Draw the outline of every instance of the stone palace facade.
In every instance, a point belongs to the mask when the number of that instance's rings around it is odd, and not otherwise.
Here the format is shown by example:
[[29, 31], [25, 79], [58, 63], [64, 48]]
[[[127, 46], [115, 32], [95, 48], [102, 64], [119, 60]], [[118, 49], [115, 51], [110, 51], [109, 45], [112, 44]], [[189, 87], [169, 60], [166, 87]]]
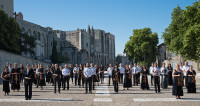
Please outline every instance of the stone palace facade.
[[34, 58], [42, 61], [49, 62], [50, 62], [50, 58], [52, 54], [53, 40], [56, 44], [56, 48], [60, 57], [65, 57], [68, 59], [64, 62], [66, 63], [75, 64], [84, 64], [87, 62], [93, 62], [93, 63], [98, 65], [102, 64], [107, 67], [110, 63], [114, 65], [115, 59], [115, 36], [112, 34], [103, 30], [101, 30], [88, 27], [87, 32], [86, 29], [78, 29], [73, 31], [69, 31], [53, 30], [52, 28], [48, 27], [43, 27], [39, 25], [23, 20], [23, 14], [20, 12], [14, 15], [13, 2], [13, 0], [0, 0], [0, 9], [4, 10], [8, 15], [10, 17], [15, 17], [18, 24], [19, 24], [20, 28], [23, 33], [27, 33], [30, 36], [34, 36], [36, 39], [35, 44], [36, 42], [36, 47], [34, 48], [35, 54], [36, 55], [25, 54], [23, 53], [22, 55], [30, 58]]

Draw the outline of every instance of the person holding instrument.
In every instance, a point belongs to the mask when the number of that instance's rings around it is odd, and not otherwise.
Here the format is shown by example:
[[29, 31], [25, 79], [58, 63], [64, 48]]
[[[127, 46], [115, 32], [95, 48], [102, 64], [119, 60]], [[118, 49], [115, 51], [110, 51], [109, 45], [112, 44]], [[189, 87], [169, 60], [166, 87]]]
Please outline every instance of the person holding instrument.
[[183, 96], [183, 88], [182, 90], [183, 83], [182, 79], [183, 75], [183, 73], [180, 69], [179, 64], [176, 64], [175, 71], [174, 69], [172, 75], [174, 79], [173, 82], [173, 84], [172, 95], [176, 96], [176, 99], [180, 99], [180, 96]]
[[46, 85], [44, 76], [45, 72], [44, 67], [43, 69], [43, 64], [40, 64], [40, 67], [38, 71], [39, 73], [39, 84], [41, 88], [40, 90], [43, 90], [43, 86], [45, 86]]
[[114, 84], [114, 90], [117, 94], [118, 92], [118, 87], [119, 77], [120, 71], [117, 66], [118, 65], [115, 65], [113, 71], [112, 72], [112, 76]]
[[11, 72], [12, 78], [11, 90], [12, 89], [14, 91], [17, 89], [18, 92], [20, 88], [20, 69], [18, 67], [17, 63], [14, 63], [14, 67]]
[[34, 71], [31, 69], [29, 64], [27, 64], [25, 71], [23, 74], [24, 78], [25, 93], [25, 100], [31, 100], [32, 96], [32, 81], [34, 80], [32, 80], [34, 76]]
[[141, 74], [142, 78], [141, 85], [141, 89], [145, 90], [144, 89], [150, 90], [148, 82], [148, 78], [147, 75], [148, 77], [148, 72], [146, 66], [144, 64], [143, 67]]
[[56, 82], [58, 85], [58, 91], [60, 94], [60, 89], [61, 85], [60, 81], [62, 72], [60, 70], [58, 67], [58, 64], [55, 64], [55, 69], [53, 73], [54, 85], [54, 93], [56, 93]]
[[4, 70], [1, 74], [1, 78], [3, 79], [3, 90], [5, 93], [5, 95], [9, 95], [10, 89], [9, 85], [10, 79], [10, 74], [9, 70], [7, 66], [6, 67], [5, 65]]

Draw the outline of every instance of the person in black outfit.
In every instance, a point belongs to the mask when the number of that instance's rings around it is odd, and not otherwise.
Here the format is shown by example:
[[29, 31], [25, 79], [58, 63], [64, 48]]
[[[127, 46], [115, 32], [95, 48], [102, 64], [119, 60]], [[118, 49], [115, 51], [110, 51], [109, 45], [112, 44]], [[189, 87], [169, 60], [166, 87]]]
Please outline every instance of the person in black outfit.
[[[53, 63], [51, 66], [51, 71], [52, 75], [53, 73], [55, 69], [55, 65]], [[53, 86], [54, 86], [54, 82], [53, 75], [51, 78], [52, 83], [51, 81], [52, 85]]]
[[24, 74], [23, 77], [24, 75], [24, 79], [25, 93], [25, 100], [31, 100], [32, 96], [32, 80], [34, 76], [34, 71], [31, 69], [29, 64], [27, 64], [26, 69], [26, 71], [22, 74]]
[[127, 65], [125, 66], [124, 79], [123, 89], [124, 88], [123, 90], [125, 90], [126, 87], [128, 91], [129, 89], [128, 88], [132, 87], [132, 81], [131, 83], [132, 78], [131, 80], [131, 73], [132, 75], [130, 68], [129, 70], [129, 66]]
[[196, 82], [195, 78], [196, 74], [195, 70], [193, 70], [193, 66], [191, 64], [190, 69], [191, 70], [187, 71], [187, 78], [188, 76], [187, 84], [188, 88], [187, 86], [187, 93], [196, 93]]
[[24, 78], [23, 74], [24, 72], [24, 68], [23, 64], [20, 64], [20, 83], [23, 83], [23, 78], [24, 80], [23, 76]]
[[172, 95], [176, 96], [176, 99], [180, 99], [180, 96], [183, 96], [183, 88], [182, 90], [183, 83], [182, 79], [183, 75], [182, 70], [181, 72], [179, 64], [177, 64], [175, 70], [173, 70], [173, 74], [172, 75], [174, 78], [173, 82]]
[[84, 87], [84, 80], [83, 76], [84, 78], [83, 73], [83, 69], [82, 64], [79, 65], [78, 78], [78, 84], [80, 89], [81, 85], [81, 79], [82, 81], [82, 87]]
[[52, 82], [51, 80], [52, 78], [52, 73], [50, 68], [48, 64], [47, 66], [46, 73], [47, 71], [46, 76], [46, 81], [48, 84]]
[[10, 90], [9, 83], [10, 77], [10, 73], [7, 66], [6, 67], [5, 65], [4, 70], [1, 75], [1, 77], [3, 80], [3, 90], [5, 93], [5, 95], [9, 95]]
[[[63, 89], [64, 87], [64, 81], [63, 76], [61, 73], [61, 77], [60, 82]], [[62, 74], [63, 67], [64, 66], [59, 66], [59, 68], [61, 72]]]
[[148, 72], [146, 66], [144, 64], [141, 74], [142, 78], [141, 85], [141, 89], [145, 90], [144, 89], [150, 90], [148, 82], [148, 78], [147, 75], [148, 77]]
[[105, 70], [102, 64], [100, 66], [100, 76], [101, 84], [105, 83], [104, 82], [104, 70]]
[[74, 76], [73, 71], [73, 67], [71, 63], [69, 66], [70, 72], [72, 83], [73, 85], [73, 74]]
[[172, 73], [173, 69], [170, 63], [169, 63], [167, 68], [168, 70], [168, 85], [171, 86], [173, 85], [173, 80]]
[[39, 85], [41, 88], [41, 90], [43, 90], [43, 86], [45, 86], [46, 85], [44, 76], [45, 72], [44, 67], [43, 69], [43, 64], [40, 64], [40, 67], [38, 71], [39, 73]]
[[60, 83], [61, 75], [62, 73], [58, 67], [58, 64], [55, 64], [55, 69], [53, 73], [54, 79], [54, 93], [56, 93], [56, 81], [58, 84], [58, 91], [60, 94], [60, 90], [61, 84]]
[[16, 88], [18, 92], [20, 88], [20, 69], [18, 67], [17, 63], [14, 63], [14, 67], [11, 72], [12, 76], [12, 81], [11, 88], [14, 92], [15, 90]]
[[119, 77], [120, 71], [117, 66], [118, 65], [115, 65], [113, 71], [112, 72], [112, 76], [114, 84], [114, 91], [118, 93], [118, 87]]

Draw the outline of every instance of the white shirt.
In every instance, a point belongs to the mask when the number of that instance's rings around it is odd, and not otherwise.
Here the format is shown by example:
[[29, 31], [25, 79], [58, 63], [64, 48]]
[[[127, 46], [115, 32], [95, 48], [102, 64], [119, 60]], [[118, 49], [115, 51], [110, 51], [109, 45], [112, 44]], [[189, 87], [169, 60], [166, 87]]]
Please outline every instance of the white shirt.
[[136, 67], [133, 67], [132, 70], [132, 74], [134, 75], [136, 71]]
[[91, 77], [92, 76], [92, 72], [91, 69], [86, 67], [84, 70], [84, 76], [87, 77]]
[[11, 67], [8, 67], [9, 72], [11, 73], [12, 69]]
[[79, 73], [78, 72], [79, 67], [74, 67], [73, 72], [73, 73], [77, 74], [75, 73]]
[[110, 67], [106, 70], [108, 71], [108, 75], [111, 76], [112, 74], [113, 67]]
[[62, 71], [62, 75], [66, 76], [64, 75], [70, 75], [70, 71], [67, 67], [67, 70], [65, 67]]
[[183, 71], [183, 66], [178, 67], [181, 68], [179, 69]]
[[[189, 68], [191, 67], [187, 66], [184, 65], [182, 69], [183, 69], [183, 76], [187, 76], [187, 71], [189, 71]], [[185, 70], [186, 72], [184, 72]]]
[[[164, 74], [168, 74], [168, 70], [167, 67], [163, 67], [159, 70], [161, 70], [161, 74], [164, 75]], [[164, 70], [166, 70], [166, 73], [164, 73]]]
[[137, 74], [142, 71], [142, 68], [139, 66], [137, 66], [136, 69], [136, 74]]
[[160, 76], [161, 71], [160, 71], [159, 67], [154, 67], [154, 71], [156, 71], [157, 69], [158, 74], [159, 75], [156, 75], [154, 72], [153, 75], [155, 76]]
[[123, 68], [125, 67], [118, 67], [120, 71], [120, 74], [124, 74], [125, 69]]
[[154, 67], [152, 65], [149, 70], [150, 70], [150, 74], [152, 74], [153, 76], [154, 72], [153, 74], [154, 70]]
[[96, 73], [96, 69], [94, 67], [90, 67], [91, 71], [92, 71], [92, 75], [95, 75]]
[[39, 68], [36, 68], [36, 74], [38, 75], [41, 74], [37, 71], [39, 71]]

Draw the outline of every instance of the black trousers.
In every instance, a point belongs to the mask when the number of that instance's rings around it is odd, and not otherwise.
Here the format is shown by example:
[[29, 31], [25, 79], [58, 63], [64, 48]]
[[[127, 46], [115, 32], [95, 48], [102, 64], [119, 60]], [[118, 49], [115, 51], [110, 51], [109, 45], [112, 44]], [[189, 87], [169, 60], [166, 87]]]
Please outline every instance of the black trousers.
[[158, 92], [160, 92], [160, 77], [158, 76], [154, 76], [154, 85], [156, 94]]
[[77, 85], [78, 79], [78, 74], [75, 74], [75, 87]]
[[69, 76], [65, 76], [63, 80], [64, 81], [63, 84], [63, 89], [65, 89], [66, 87], [66, 81], [67, 83], [67, 89], [69, 90], [69, 83], [70, 77]]
[[78, 85], [81, 86], [81, 79], [82, 79], [80, 74], [79, 76], [78, 74]]
[[24, 81], [25, 91], [25, 97], [26, 99], [31, 98], [32, 98], [32, 81], [28, 81], [26, 80]]
[[35, 80], [37, 80], [37, 84], [36, 87], [40, 86], [39, 85], [40, 75], [37, 75], [37, 79]]
[[153, 86], [154, 78], [152, 74], [151, 77], [151, 86]]
[[138, 73], [137, 76], [137, 83], [140, 84], [140, 73]]
[[114, 83], [114, 91], [117, 92], [118, 92], [118, 81], [113, 81]]
[[[187, 76], [183, 76], [183, 83], [187, 89], [188, 85], [187, 83], [188, 81], [188, 77]], [[184, 84], [184, 82], [185, 82], [185, 83]]]
[[109, 75], [109, 85], [110, 87], [110, 83], [112, 79], [112, 77], [113, 76]]
[[58, 91], [60, 94], [60, 86], [61, 88], [60, 78], [56, 77], [55, 79], [54, 77], [54, 93], [56, 93], [56, 83], [58, 83]]
[[94, 91], [95, 87], [95, 79], [96, 79], [94, 74], [93, 76], [92, 74], [92, 87]]
[[137, 81], [137, 77], [136, 76], [137, 74], [134, 74], [133, 77], [133, 85], [138, 85]]
[[87, 78], [85, 79], [86, 85], [85, 83], [86, 87], [85, 88], [87, 94], [88, 92], [88, 84], [89, 86], [89, 92], [93, 91], [92, 90], [92, 77]]
[[71, 78], [73, 84], [73, 75], [75, 74], [71, 73]]
[[123, 74], [120, 73], [120, 83], [123, 84]]

